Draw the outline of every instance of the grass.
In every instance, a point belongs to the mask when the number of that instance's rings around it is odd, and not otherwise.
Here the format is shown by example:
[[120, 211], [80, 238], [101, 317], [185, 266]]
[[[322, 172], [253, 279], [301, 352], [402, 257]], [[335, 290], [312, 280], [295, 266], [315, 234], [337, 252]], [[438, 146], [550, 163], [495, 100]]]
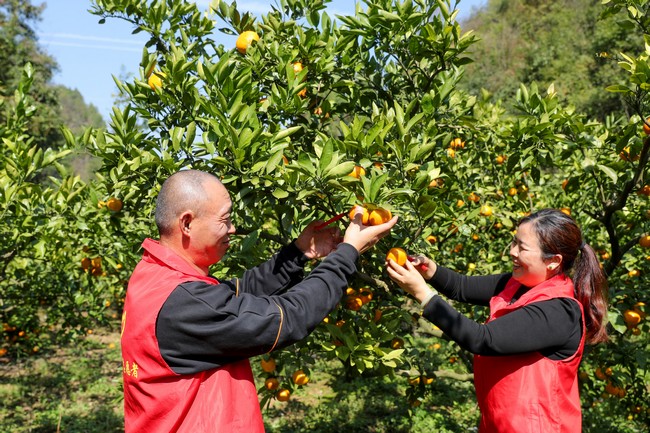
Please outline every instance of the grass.
[[[287, 404], [272, 400], [262, 409], [267, 433], [326, 433], [343, 430], [347, 433], [418, 433], [431, 432], [446, 433], [475, 432], [479, 416], [475, 401], [472, 383], [442, 378], [437, 379], [430, 385], [426, 385], [428, 392], [417, 408], [409, 404], [409, 386], [403, 377], [351, 377], [345, 374], [339, 362], [320, 360], [312, 367], [310, 384], [296, 390]], [[89, 336], [71, 346], [23, 360], [0, 363], [0, 425], [3, 431], [15, 433], [115, 433], [124, 431], [122, 401], [121, 359], [118, 332], [103, 331]], [[617, 401], [606, 399], [598, 406], [586, 408], [583, 414], [585, 432], [646, 432], [639, 422], [621, 416]], [[252, 362], [255, 373], [259, 373], [259, 362], [255, 358]], [[260, 388], [263, 381], [259, 376], [255, 382]], [[427, 341], [420, 341], [418, 345], [427, 346]]]
[[0, 423], [6, 431], [16, 433], [34, 433], [65, 432], [70, 433], [109, 432], [123, 432], [122, 392], [121, 383], [121, 362], [119, 346], [119, 333], [107, 333], [102, 335], [93, 335], [80, 341], [76, 345], [60, 349], [55, 352], [1, 366], [3, 373], [0, 382], [0, 398], [3, 403], [0, 413]]

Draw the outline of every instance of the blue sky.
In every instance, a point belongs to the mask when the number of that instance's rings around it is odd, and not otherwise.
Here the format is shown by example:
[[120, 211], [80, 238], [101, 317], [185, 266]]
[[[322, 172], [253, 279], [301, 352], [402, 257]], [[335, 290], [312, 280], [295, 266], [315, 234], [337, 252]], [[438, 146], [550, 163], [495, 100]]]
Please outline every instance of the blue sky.
[[[54, 82], [80, 91], [86, 102], [91, 103], [97, 107], [104, 118], [108, 121], [117, 90], [112, 77], [130, 74], [137, 74], [145, 37], [131, 34], [133, 28], [128, 24], [116, 19], [107, 20], [105, 24], [98, 24], [99, 18], [89, 13], [90, 1], [68, 0], [44, 1], [46, 7], [42, 15], [43, 20], [35, 25], [40, 45], [59, 63], [59, 71], [54, 77]], [[270, 10], [271, 1], [240, 0], [237, 4], [240, 11], [248, 11], [260, 14]], [[354, 0], [333, 0], [328, 7], [328, 14], [352, 14], [354, 10]], [[488, 0], [460, 0], [459, 7], [461, 18], [468, 16], [473, 9], [485, 4]], [[217, 43], [234, 45], [235, 37], [216, 32], [215, 36]], [[209, 4], [209, 0], [197, 0], [198, 4], [203, 7]], [[35, 5], [43, 1], [31, 0]]]

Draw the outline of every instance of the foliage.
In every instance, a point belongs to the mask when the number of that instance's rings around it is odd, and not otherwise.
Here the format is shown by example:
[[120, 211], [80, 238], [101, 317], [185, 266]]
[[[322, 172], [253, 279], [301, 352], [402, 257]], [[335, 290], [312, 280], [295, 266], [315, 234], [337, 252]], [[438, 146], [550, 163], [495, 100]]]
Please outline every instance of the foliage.
[[[29, 132], [31, 121], [37, 110], [28, 96], [34, 73], [31, 64], [26, 64], [23, 76], [15, 92], [12, 106], [5, 110], [6, 124], [0, 126], [3, 149], [0, 159], [0, 216], [0, 287], [2, 294], [0, 301], [0, 320], [3, 325], [2, 357], [8, 352], [13, 356], [35, 352], [56, 342], [66, 341], [102, 320], [110, 290], [108, 282], [115, 284], [115, 275], [105, 279], [106, 285], [92, 281], [106, 271], [110, 262], [96, 268], [95, 275], [80, 266], [82, 257], [94, 253], [89, 249], [82, 251], [83, 238], [76, 237], [91, 224], [94, 233], [102, 233], [101, 225], [96, 222], [86, 223], [86, 217], [98, 214], [97, 208], [88, 206], [88, 189], [80, 179], [69, 174], [62, 162], [72, 149], [54, 150], [50, 148], [42, 149]], [[54, 171], [58, 176], [50, 176], [45, 183], [41, 176], [45, 170]], [[72, 133], [64, 128], [61, 132], [73, 141]]]

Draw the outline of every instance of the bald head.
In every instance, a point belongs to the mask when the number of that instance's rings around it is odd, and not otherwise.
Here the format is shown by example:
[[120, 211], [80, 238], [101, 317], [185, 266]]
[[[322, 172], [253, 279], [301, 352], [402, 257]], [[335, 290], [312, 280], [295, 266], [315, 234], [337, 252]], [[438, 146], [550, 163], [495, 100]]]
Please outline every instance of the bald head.
[[157, 198], [155, 216], [155, 220], [160, 236], [163, 237], [172, 233], [173, 229], [178, 223], [178, 217], [184, 212], [188, 210], [193, 211], [196, 215], [200, 215], [208, 195], [205, 186], [212, 182], [222, 185], [218, 178], [211, 174], [197, 170], [184, 170], [176, 173], [171, 176], [165, 181]]

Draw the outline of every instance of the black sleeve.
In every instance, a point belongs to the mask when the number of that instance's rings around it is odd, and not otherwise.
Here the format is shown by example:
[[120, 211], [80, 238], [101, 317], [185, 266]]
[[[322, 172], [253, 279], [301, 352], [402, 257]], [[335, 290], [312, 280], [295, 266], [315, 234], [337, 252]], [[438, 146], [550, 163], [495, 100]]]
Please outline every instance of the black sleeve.
[[485, 324], [479, 324], [458, 312], [439, 296], [435, 296], [426, 306], [423, 313], [425, 318], [435, 324], [448, 336], [462, 347], [475, 354], [495, 356], [516, 354], [537, 351], [552, 359], [564, 359], [574, 354], [579, 345], [582, 332], [581, 310], [576, 300], [565, 298], [559, 298], [533, 303], [504, 315]]
[[488, 306], [491, 298], [503, 290], [507, 282], [511, 278], [511, 273], [482, 276], [468, 276], [457, 273], [449, 269], [437, 265], [436, 274], [427, 282], [450, 299], [472, 304]]
[[239, 284], [239, 291], [257, 295], [270, 295], [294, 285], [301, 281], [304, 275], [303, 269], [308, 259], [293, 242], [284, 247], [268, 261], [245, 272], [239, 283], [233, 280], [233, 284]]
[[179, 285], [170, 295], [159, 312], [156, 327], [156, 334], [162, 356], [172, 370], [179, 374], [188, 374], [215, 368], [230, 362], [261, 354], [289, 345], [306, 337], [339, 302], [349, 278], [356, 270], [357, 250], [349, 244], [341, 244], [303, 280], [288, 291], [278, 295], [254, 296], [241, 286], [239, 295], [231, 282], [213, 285], [203, 282], [190, 282]]

